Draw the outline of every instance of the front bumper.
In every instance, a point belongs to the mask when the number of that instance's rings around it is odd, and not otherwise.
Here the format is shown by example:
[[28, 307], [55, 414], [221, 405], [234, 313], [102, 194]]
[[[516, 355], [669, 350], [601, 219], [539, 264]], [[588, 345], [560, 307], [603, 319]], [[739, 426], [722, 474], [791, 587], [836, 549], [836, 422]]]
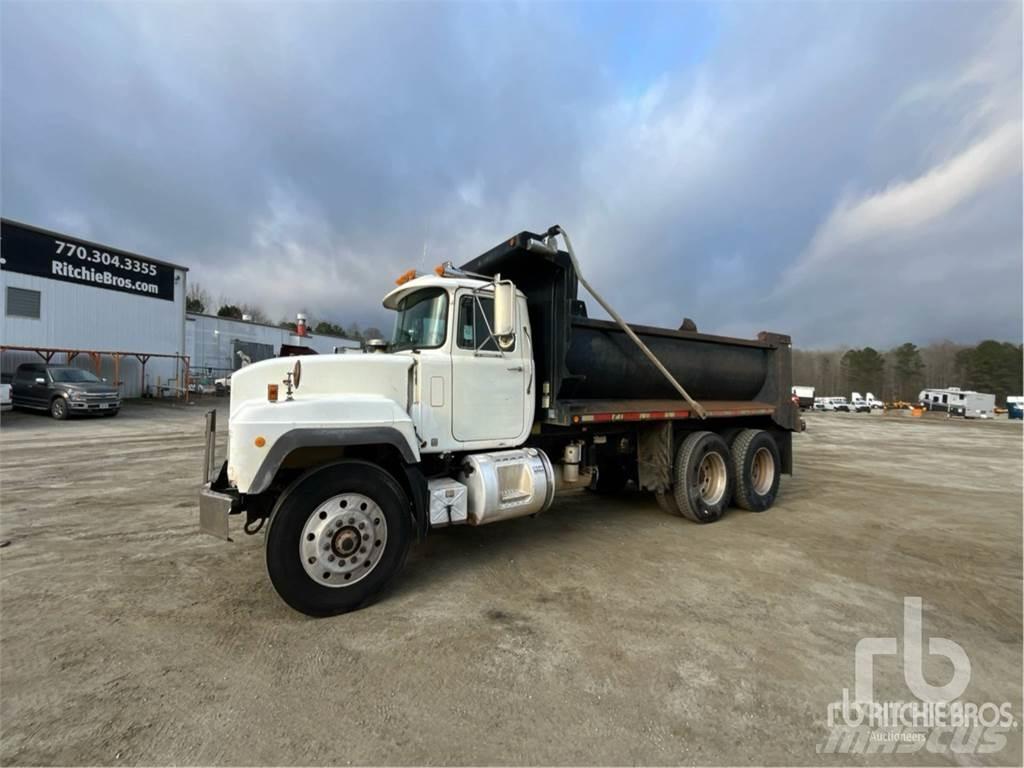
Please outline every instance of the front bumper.
[[237, 497], [212, 489], [212, 483], [208, 483], [200, 490], [199, 509], [199, 527], [201, 532], [226, 540], [230, 540], [229, 531], [229, 518], [237, 502]]
[[101, 412], [118, 410], [121, 405], [121, 400], [101, 401], [98, 402], [85, 400], [77, 400], [67, 399], [68, 406], [75, 411]]

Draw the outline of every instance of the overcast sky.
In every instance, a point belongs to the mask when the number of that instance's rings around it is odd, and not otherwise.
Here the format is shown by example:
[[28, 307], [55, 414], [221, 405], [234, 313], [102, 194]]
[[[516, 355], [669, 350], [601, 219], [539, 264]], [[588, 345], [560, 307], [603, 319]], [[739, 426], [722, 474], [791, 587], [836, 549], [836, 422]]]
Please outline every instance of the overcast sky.
[[674, 326], [690, 315], [702, 330], [750, 336], [762, 329], [791, 333], [799, 347], [1022, 338], [1022, 3], [940, 2], [655, 4], [156, 3], [16, 2], [2, 2], [2, 212], [5, 216], [182, 264], [211, 294], [262, 305], [275, 319], [305, 307], [318, 318], [391, 327], [379, 299], [406, 268], [465, 261], [513, 233], [560, 223], [570, 232], [587, 276], [630, 321]]

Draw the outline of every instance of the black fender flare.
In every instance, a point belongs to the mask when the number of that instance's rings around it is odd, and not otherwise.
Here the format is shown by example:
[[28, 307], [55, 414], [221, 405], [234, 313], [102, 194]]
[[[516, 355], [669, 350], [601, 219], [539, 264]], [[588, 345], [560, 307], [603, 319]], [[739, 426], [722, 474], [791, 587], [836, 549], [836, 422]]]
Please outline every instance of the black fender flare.
[[398, 450], [405, 464], [417, 464], [418, 459], [402, 433], [397, 428], [386, 426], [339, 428], [299, 428], [288, 431], [274, 442], [253, 478], [252, 482], [246, 493], [251, 496], [267, 491], [285, 458], [296, 449], [308, 447], [356, 446], [389, 445]]

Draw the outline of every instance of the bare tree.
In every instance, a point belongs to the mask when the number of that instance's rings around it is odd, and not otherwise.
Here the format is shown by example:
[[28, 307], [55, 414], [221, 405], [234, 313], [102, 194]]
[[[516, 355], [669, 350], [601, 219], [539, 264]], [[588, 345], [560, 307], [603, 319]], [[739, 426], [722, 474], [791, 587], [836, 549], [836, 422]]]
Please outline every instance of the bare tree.
[[212, 300], [210, 294], [197, 282], [193, 282], [189, 286], [186, 298], [186, 312], [205, 313], [212, 310]]

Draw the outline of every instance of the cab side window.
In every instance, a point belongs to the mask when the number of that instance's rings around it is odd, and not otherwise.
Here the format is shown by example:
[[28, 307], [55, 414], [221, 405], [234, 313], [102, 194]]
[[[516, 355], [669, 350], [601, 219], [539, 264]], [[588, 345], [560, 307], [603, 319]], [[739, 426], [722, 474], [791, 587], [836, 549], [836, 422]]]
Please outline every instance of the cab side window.
[[[457, 333], [457, 343], [460, 348], [494, 352], [500, 352], [495, 339], [491, 336], [489, 328], [493, 330], [494, 316], [494, 304], [493, 299], [481, 297], [465, 296], [460, 300]], [[512, 351], [514, 348], [504, 351]]]

